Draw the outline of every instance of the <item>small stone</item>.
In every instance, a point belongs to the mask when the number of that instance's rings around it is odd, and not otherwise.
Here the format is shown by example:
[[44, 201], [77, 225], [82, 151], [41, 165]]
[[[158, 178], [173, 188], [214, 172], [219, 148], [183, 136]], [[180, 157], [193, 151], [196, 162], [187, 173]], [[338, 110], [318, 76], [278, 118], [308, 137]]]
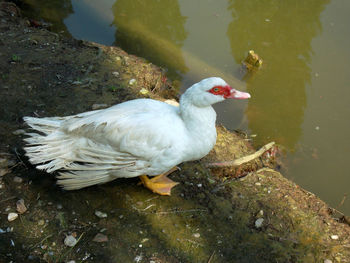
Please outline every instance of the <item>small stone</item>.
[[99, 233], [93, 238], [93, 239], [92, 241], [100, 243], [103, 242], [108, 242], [108, 237], [106, 235]]
[[324, 263], [332, 263], [332, 261], [328, 259], [326, 259], [325, 258]]
[[132, 79], [129, 81], [129, 85], [134, 85], [136, 83], [136, 79]]
[[42, 219], [41, 218], [38, 222], [39, 227], [40, 226], [43, 226], [45, 223], [46, 222]]
[[257, 182], [254, 184], [257, 186], [261, 186], [261, 183]]
[[18, 214], [16, 213], [11, 212], [11, 213], [8, 214], [8, 220], [9, 222], [13, 221], [18, 218]]
[[119, 72], [115, 71], [116, 72], [112, 72], [112, 74], [114, 77], [118, 77], [120, 75]]
[[64, 207], [60, 204], [57, 204], [57, 209], [59, 210], [63, 208]]
[[13, 182], [16, 183], [22, 183], [23, 181], [24, 180], [20, 177], [16, 176], [13, 178]]
[[340, 239], [339, 238], [339, 236], [337, 235], [331, 235], [331, 239], [336, 240]]
[[142, 261], [143, 257], [142, 255], [139, 255], [134, 258], [134, 262], [138, 263]]
[[100, 218], [106, 218], [107, 216], [107, 214], [100, 211], [97, 211], [96, 209], [95, 214], [96, 216]]
[[75, 260], [71, 260], [66, 263], [76, 263], [76, 261]]
[[264, 219], [262, 218], [258, 218], [255, 222], [255, 227], [258, 228], [262, 227], [262, 226]]
[[106, 104], [93, 104], [92, 106], [92, 110], [96, 110], [106, 108], [109, 106]]
[[193, 234], [193, 237], [198, 238], [200, 237], [200, 233], [197, 233]]
[[202, 186], [201, 182], [200, 184], [197, 184], [197, 187], [201, 188]]
[[315, 130], [319, 130], [320, 128], [321, 127], [317, 126], [316, 125]]
[[74, 247], [77, 243], [77, 242], [76, 238], [71, 235], [70, 235], [66, 236], [66, 237], [64, 241], [64, 244], [69, 247]]
[[26, 205], [25, 207], [24, 201], [25, 200], [21, 199], [17, 201], [16, 204], [16, 209], [19, 214], [22, 214], [26, 212], [27, 210]]
[[143, 88], [139, 91], [141, 93], [139, 94], [146, 95], [150, 92], [146, 89], [144, 88]]

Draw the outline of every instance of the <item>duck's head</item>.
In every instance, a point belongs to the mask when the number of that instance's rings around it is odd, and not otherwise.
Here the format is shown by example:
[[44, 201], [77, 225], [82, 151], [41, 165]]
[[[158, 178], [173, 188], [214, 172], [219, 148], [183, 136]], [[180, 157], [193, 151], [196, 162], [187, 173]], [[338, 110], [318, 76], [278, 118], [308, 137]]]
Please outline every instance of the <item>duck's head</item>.
[[193, 85], [186, 91], [184, 95], [190, 100], [192, 104], [198, 107], [205, 107], [209, 106], [218, 102], [224, 101], [226, 99], [246, 99], [250, 98], [250, 93], [243, 92], [236, 90], [226, 83], [223, 79], [216, 77], [211, 77], [202, 80], [199, 82]]

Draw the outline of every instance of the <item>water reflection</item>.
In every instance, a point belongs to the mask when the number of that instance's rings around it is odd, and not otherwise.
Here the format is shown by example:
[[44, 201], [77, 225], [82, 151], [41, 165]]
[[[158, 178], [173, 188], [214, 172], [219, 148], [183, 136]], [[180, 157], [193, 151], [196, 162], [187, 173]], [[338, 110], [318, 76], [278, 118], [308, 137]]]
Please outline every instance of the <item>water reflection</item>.
[[185, 17], [181, 15], [179, 5], [177, 0], [165, 0], [161, 1], [151, 0], [137, 0], [133, 1], [123, 0], [119, 0], [114, 3], [112, 8], [114, 16], [113, 24], [117, 27], [116, 36], [116, 45], [121, 47], [131, 53], [148, 59], [154, 63], [160, 65], [169, 69], [170, 76], [179, 78], [178, 73], [185, 73], [188, 69], [185, 64], [184, 58], [181, 51], [183, 43], [187, 36], [184, 25], [186, 21]]
[[25, 16], [32, 17], [36, 19], [42, 19], [52, 23], [52, 30], [57, 32], [64, 31], [69, 34], [65, 24], [63, 22], [64, 19], [73, 13], [73, 9], [72, 5], [71, 0], [53, 0], [49, 1], [45, 0], [22, 0], [20, 4], [21, 9], [24, 15]]
[[253, 76], [246, 77], [248, 91], [253, 95], [248, 104], [246, 115], [249, 121], [248, 125], [252, 133], [258, 134], [257, 143], [261, 144], [273, 139], [282, 144], [290, 150], [294, 150], [302, 132], [301, 124], [303, 123], [304, 112], [307, 102], [305, 89], [311, 83], [311, 74], [310, 61], [312, 53], [311, 42], [314, 37], [321, 33], [320, 14], [324, 9], [329, 0], [299, 1], [294, 2], [278, 1], [261, 1], [229, 0], [229, 8], [232, 12], [233, 21], [229, 24], [227, 32], [231, 45], [231, 51], [234, 58], [238, 63], [243, 60], [249, 49], [254, 49], [264, 60], [263, 68]]

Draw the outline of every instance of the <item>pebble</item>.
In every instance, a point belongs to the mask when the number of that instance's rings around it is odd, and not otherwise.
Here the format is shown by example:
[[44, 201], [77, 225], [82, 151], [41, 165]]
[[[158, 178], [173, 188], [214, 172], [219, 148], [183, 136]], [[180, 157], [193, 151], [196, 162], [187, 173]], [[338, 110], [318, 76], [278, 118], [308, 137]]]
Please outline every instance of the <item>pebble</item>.
[[69, 247], [74, 247], [77, 243], [77, 242], [76, 238], [71, 235], [70, 235], [66, 236], [66, 237], [64, 241], [64, 244]]
[[132, 79], [129, 81], [129, 85], [134, 85], [136, 83], [136, 79]]
[[112, 72], [112, 74], [114, 77], [118, 77], [120, 75], [119, 72], [115, 71], [116, 72]]
[[13, 221], [18, 218], [18, 214], [16, 213], [11, 212], [11, 213], [8, 214], [8, 220], [9, 222]]
[[340, 239], [339, 238], [339, 236], [337, 235], [331, 235], [331, 239], [336, 240]]
[[324, 263], [332, 263], [332, 261], [328, 259], [326, 259], [325, 258]]
[[138, 262], [137, 263], [142, 261], [143, 258], [142, 255], [139, 255], [134, 258], [134, 262]]
[[23, 199], [19, 199], [16, 203], [16, 209], [19, 214], [22, 214], [26, 212], [27, 210], [27, 208], [26, 207]]
[[200, 237], [200, 233], [196, 233], [192, 235], [196, 238], [199, 238]]
[[106, 218], [107, 216], [107, 214], [100, 211], [97, 211], [96, 209], [95, 214], [96, 216], [100, 218]]
[[109, 106], [106, 104], [93, 104], [92, 106], [92, 110], [96, 110], [106, 108]]
[[43, 226], [45, 223], [46, 222], [42, 219], [41, 218], [38, 222], [39, 227], [40, 226]]
[[261, 183], [257, 182], [254, 184], [257, 186], [261, 186]]
[[141, 93], [139, 94], [146, 95], [150, 92], [146, 89], [144, 88], [143, 88], [139, 91]]
[[13, 182], [16, 183], [22, 183], [23, 181], [24, 180], [20, 177], [16, 176], [13, 178]]
[[262, 218], [258, 218], [255, 222], [255, 227], [258, 228], [262, 227], [262, 226], [264, 219]]
[[57, 204], [57, 209], [59, 210], [63, 208], [64, 207], [60, 204]]
[[92, 241], [100, 243], [103, 242], [108, 242], [108, 237], [106, 235], [99, 233], [93, 238], [93, 239]]

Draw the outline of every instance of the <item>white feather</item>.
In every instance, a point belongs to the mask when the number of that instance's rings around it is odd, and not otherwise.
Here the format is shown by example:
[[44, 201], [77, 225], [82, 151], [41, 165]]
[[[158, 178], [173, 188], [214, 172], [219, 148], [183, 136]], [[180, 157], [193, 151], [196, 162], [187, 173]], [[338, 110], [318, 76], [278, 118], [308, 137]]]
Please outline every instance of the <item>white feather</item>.
[[133, 177], [145, 174], [152, 176], [166, 172], [181, 162], [198, 159], [207, 154], [215, 144], [216, 138], [215, 120], [216, 114], [211, 105], [225, 99], [221, 96], [216, 96], [207, 91], [215, 85], [227, 85], [224, 81], [218, 78], [209, 78], [194, 85], [186, 91], [181, 98], [179, 108], [162, 102], [149, 99], [139, 99], [126, 102], [101, 110], [93, 111], [65, 117], [54, 117], [44, 118], [24, 117], [24, 121], [37, 133], [27, 132], [26, 145], [25, 150], [30, 162], [40, 169], [49, 172], [61, 170], [58, 179], [58, 184], [68, 190], [78, 189], [92, 185], [104, 183], [122, 177]]

